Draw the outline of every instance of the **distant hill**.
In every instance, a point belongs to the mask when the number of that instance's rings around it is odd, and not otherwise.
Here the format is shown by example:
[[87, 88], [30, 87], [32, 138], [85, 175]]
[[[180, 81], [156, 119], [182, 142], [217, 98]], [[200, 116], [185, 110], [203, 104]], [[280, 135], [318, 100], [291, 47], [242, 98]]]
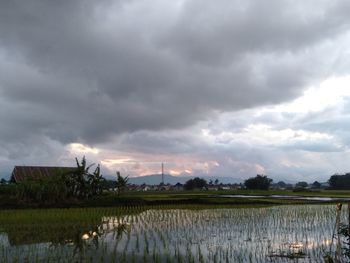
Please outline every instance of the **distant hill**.
[[[161, 174], [152, 174], [154, 175], [150, 175], [135, 177], [129, 177], [129, 183], [132, 184], [140, 185], [144, 184], [153, 185], [158, 185], [162, 182], [162, 178]], [[164, 178], [164, 183], [166, 184], [170, 184], [175, 185], [173, 184], [179, 183], [183, 184], [190, 179], [192, 179], [196, 176], [173, 176], [165, 173]], [[225, 183], [223, 184], [232, 183], [238, 183], [242, 181], [240, 180], [235, 178], [227, 177], [219, 177], [201, 176], [197, 176], [204, 179], [208, 182], [211, 180], [215, 181], [215, 179], [219, 179], [219, 183]]]
[[[162, 181], [162, 175], [160, 174], [152, 174], [154, 175], [150, 175], [135, 177], [129, 177], [129, 179], [128, 183], [133, 184], [140, 185], [144, 184], [153, 185], [159, 185]], [[187, 177], [179, 177], [173, 176], [166, 174], [164, 174], [164, 183], [167, 184], [174, 184], [178, 183], [178, 182], [182, 184], [186, 182], [186, 181], [191, 178]]]

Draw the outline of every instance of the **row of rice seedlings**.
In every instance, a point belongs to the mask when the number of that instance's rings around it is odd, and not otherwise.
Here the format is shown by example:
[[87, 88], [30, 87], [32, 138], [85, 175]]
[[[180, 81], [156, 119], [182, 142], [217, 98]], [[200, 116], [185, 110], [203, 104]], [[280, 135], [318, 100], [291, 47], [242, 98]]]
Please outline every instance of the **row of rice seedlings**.
[[[292, 237], [288, 237], [287, 241], [288, 240], [291, 238], [292, 238], [292, 241], [294, 237], [294, 239], [298, 239], [298, 237], [296, 236]], [[246, 241], [248, 242], [252, 240], [248, 238]], [[252, 234], [249, 234], [249, 230], [248, 233], [248, 235], [250, 235]], [[301, 238], [302, 238], [302, 237], [301, 236]], [[181, 242], [180, 241], [180, 243], [181, 243]], [[226, 254], [227, 256], [227, 253]]]
[[[28, 251], [20, 247], [7, 246], [3, 245], [0, 250], [0, 257], [5, 258], [6, 262], [13, 259], [23, 260], [28, 258], [49, 259], [55, 257], [67, 260], [84, 258], [88, 262], [112, 262], [116, 260], [120, 262], [247, 262], [265, 262], [269, 259], [273, 260], [277, 258], [281, 262], [288, 259], [284, 256], [293, 256], [290, 244], [301, 244], [305, 255], [310, 260], [317, 260], [321, 259], [325, 249], [329, 244], [334, 223], [334, 206], [282, 206], [278, 207], [247, 209], [189, 210], [165, 210], [155, 209], [136, 214], [124, 215], [125, 211], [131, 212], [131, 208], [114, 211], [116, 216], [109, 210], [89, 211], [93, 216], [100, 215], [104, 219], [100, 223], [99, 228], [102, 233], [98, 238], [85, 241], [77, 253], [76, 247], [63, 244], [51, 248], [47, 245], [42, 245], [40, 250], [27, 245]], [[130, 232], [122, 232], [118, 237], [115, 229], [123, 224], [130, 224]]]

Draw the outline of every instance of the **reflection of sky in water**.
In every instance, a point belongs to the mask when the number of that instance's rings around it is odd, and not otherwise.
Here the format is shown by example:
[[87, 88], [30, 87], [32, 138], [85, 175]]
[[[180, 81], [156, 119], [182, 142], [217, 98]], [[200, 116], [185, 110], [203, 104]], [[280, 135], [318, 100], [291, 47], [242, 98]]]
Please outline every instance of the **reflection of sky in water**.
[[0, 233], [0, 245], [3, 246], [7, 246], [11, 245], [9, 243], [8, 236], [6, 234], [2, 233]]
[[[50, 248], [51, 243], [46, 243], [24, 244], [15, 246], [11, 246], [8, 235], [6, 233], [2, 233], [1, 235], [0, 233], [0, 246], [3, 250], [4, 251], [0, 252], [0, 262], [36, 262], [34, 261], [22, 261], [25, 257], [25, 260], [30, 260], [28, 259], [34, 260], [34, 255], [32, 259], [29, 257], [27, 255], [31, 254], [34, 250], [36, 255], [35, 258], [39, 259], [43, 257], [43, 259], [47, 255], [46, 251]], [[8, 253], [7, 257], [5, 257], [1, 253], [7, 251]], [[22, 258], [21, 259], [21, 255], [26, 255]]]
[[[194, 255], [200, 250], [204, 257], [211, 257], [216, 253], [242, 255], [243, 259], [248, 255], [255, 256], [261, 259], [265, 258], [269, 255], [290, 255], [298, 253], [306, 254], [305, 263], [312, 259], [321, 259], [330, 246], [335, 219], [335, 206], [283, 206], [279, 207], [252, 209], [229, 209], [196, 211], [188, 210], [168, 210], [164, 211], [152, 210], [147, 211], [138, 216], [139, 222], [134, 222], [136, 217], [125, 221], [130, 221], [132, 225], [130, 239], [124, 238], [119, 241], [119, 246], [129, 249], [130, 254], [135, 247], [136, 237], [146, 235], [152, 245], [162, 252], [167, 249], [170, 253], [175, 253], [177, 249], [183, 253], [190, 249]], [[114, 241], [114, 236], [111, 232], [106, 237], [110, 244]], [[140, 251], [145, 250], [145, 244], [141, 238]], [[303, 262], [302, 258], [297, 262]]]
[[323, 202], [330, 201], [350, 201], [350, 198], [344, 198], [324, 197], [320, 197], [312, 196], [314, 197], [301, 196], [297, 196], [277, 195], [232, 195], [220, 195], [220, 197], [235, 198], [263, 198], [282, 199], [286, 199], [301, 200], [320, 201], [325, 201]]
[[[146, 256], [152, 263], [154, 258], [159, 257], [160, 262], [165, 262], [170, 256], [174, 261], [181, 254], [184, 258], [192, 256], [196, 262], [202, 257], [208, 262], [218, 261], [241, 262], [252, 260], [252, 262], [265, 262], [272, 259], [268, 256], [289, 255], [295, 253], [301, 253], [306, 258], [299, 258], [298, 262], [320, 261], [331, 244], [336, 210], [334, 205], [300, 205], [298, 206], [282, 206], [263, 208], [235, 209], [197, 210], [149, 210], [137, 215], [130, 215], [118, 217], [103, 217], [96, 229], [80, 233], [80, 246], [77, 251], [76, 244], [57, 245], [52, 247], [42, 244], [41, 249], [42, 253], [63, 253], [66, 259], [79, 257], [97, 258], [101, 254], [105, 255], [106, 263], [114, 253], [115, 258], [123, 256], [127, 263], [133, 259], [137, 262]], [[274, 257], [275, 262], [291, 262], [286, 258]], [[6, 243], [6, 236], [0, 236], [0, 245]], [[26, 246], [8, 248], [18, 251]], [[345, 210], [342, 215], [345, 222]]]

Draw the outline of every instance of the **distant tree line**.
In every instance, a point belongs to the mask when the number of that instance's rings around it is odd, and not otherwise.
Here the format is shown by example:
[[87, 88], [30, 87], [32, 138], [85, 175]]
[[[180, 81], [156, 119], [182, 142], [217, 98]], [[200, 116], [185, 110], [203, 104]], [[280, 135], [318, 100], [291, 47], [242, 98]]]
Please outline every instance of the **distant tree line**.
[[350, 189], [350, 173], [345, 173], [347, 174], [340, 175], [336, 174], [331, 176], [329, 180], [328, 181], [329, 185], [331, 189]]

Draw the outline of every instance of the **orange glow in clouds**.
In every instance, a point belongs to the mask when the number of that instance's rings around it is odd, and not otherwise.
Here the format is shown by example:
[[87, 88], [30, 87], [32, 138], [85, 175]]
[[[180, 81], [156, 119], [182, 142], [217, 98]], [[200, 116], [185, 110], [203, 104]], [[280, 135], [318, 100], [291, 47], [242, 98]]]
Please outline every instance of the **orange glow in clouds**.
[[90, 147], [80, 143], [73, 143], [68, 145], [67, 149], [72, 156], [87, 155], [88, 162], [100, 163], [106, 174], [114, 175], [116, 171], [120, 171], [124, 176], [128, 175], [133, 176], [139, 176], [157, 174], [161, 174], [161, 164], [164, 163], [164, 173], [176, 176], [202, 174], [210, 174], [214, 168], [219, 166], [219, 163], [215, 160], [209, 160], [198, 157], [194, 157], [189, 155], [174, 155], [152, 154], [132, 152], [121, 152], [108, 150], [101, 148]]
[[119, 154], [120, 158], [115, 158], [111, 155], [106, 158], [102, 158], [101, 164], [113, 173], [117, 170], [126, 175], [137, 176], [156, 174], [161, 174], [161, 163], [164, 163], [164, 173], [176, 176], [193, 174], [197, 172], [201, 174], [205, 173], [209, 174], [212, 168], [219, 166], [218, 162], [214, 160], [199, 160], [198, 158], [182, 156], [182, 157], [165, 155], [151, 155], [135, 153], [124, 154]]

